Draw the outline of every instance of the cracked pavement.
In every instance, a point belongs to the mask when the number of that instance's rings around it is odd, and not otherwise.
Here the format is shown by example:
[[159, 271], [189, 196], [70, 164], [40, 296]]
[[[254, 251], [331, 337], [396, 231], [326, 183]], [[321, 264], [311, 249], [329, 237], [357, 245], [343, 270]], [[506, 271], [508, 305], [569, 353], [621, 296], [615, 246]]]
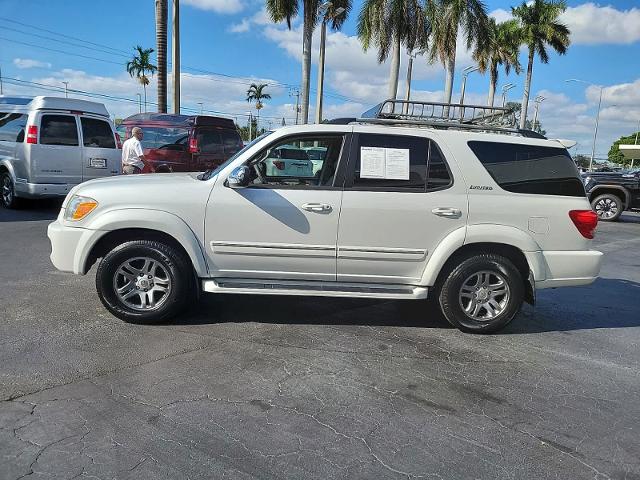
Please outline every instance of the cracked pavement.
[[40, 478], [157, 479], [229, 478], [234, 479], [406, 479], [640, 479], [640, 214], [625, 214], [620, 224], [601, 224], [595, 246], [606, 253], [601, 279], [592, 286], [539, 292], [537, 307], [527, 307], [502, 335], [474, 336], [451, 329], [432, 306], [424, 302], [228, 295], [206, 296], [188, 314], [169, 323], [154, 326], [128, 325], [107, 314], [93, 289], [95, 268], [85, 277], [61, 274], [50, 265], [46, 227], [57, 211], [57, 203], [34, 203], [19, 211], [0, 211], [0, 479]]

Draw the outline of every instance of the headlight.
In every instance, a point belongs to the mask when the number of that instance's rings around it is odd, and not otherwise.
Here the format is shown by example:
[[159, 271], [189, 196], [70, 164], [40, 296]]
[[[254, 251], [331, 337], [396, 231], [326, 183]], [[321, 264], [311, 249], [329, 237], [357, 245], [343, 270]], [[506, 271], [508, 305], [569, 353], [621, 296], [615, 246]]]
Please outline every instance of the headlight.
[[589, 183], [590, 181], [591, 183], [592, 177], [588, 176], [584, 178], [584, 183], [585, 185]]
[[98, 206], [98, 202], [92, 198], [74, 195], [69, 202], [66, 208], [65, 215], [65, 220], [77, 221], [82, 219], [85, 217]]

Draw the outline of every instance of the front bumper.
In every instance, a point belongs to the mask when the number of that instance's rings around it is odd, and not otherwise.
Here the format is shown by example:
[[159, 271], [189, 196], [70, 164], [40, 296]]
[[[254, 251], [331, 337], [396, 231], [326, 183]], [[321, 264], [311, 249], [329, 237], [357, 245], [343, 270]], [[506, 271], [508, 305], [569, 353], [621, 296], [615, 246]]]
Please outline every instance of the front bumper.
[[544, 269], [544, 275], [536, 275], [536, 279], [535, 283], [536, 289], [553, 288], [557, 287], [587, 285], [593, 283], [597, 278], [600, 271], [603, 258], [603, 253], [595, 250], [588, 250], [586, 251], [545, 251], [539, 252], [540, 270]]
[[91, 247], [99, 237], [107, 232], [96, 230], [91, 230], [84, 228], [64, 225], [59, 218], [48, 226], [47, 235], [50, 240], [52, 249], [50, 258], [55, 268], [61, 271], [84, 275], [85, 273], [85, 265], [88, 254]]

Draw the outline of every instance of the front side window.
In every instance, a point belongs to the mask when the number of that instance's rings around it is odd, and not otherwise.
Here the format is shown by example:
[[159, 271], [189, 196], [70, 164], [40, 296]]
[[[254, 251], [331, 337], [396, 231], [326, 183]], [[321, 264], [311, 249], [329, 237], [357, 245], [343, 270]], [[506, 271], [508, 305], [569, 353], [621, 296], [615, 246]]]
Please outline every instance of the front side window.
[[189, 132], [188, 128], [161, 127], [141, 127], [143, 131], [143, 139], [141, 142], [143, 149], [179, 150], [178, 151], [186, 150], [188, 145]]
[[91, 147], [115, 149], [116, 147], [114, 136], [110, 124], [105, 121], [91, 118], [81, 117], [81, 124], [83, 136], [83, 144], [87, 147]]
[[580, 178], [575, 164], [565, 148], [493, 142], [472, 141], [467, 144], [495, 181], [505, 190], [516, 193], [537, 194], [584, 197], [585, 193], [583, 184]]
[[451, 184], [451, 177], [443, 156], [436, 144], [432, 140], [422, 137], [391, 135], [359, 134], [356, 149], [352, 152], [355, 153], [353, 178], [351, 188], [358, 190], [386, 190], [416, 192], [423, 192], [445, 188]]
[[321, 136], [305, 136], [290, 138], [271, 145], [250, 163], [254, 171], [253, 185], [276, 186], [306, 186], [310, 187], [327, 186], [332, 186], [344, 140], [344, 135], [325, 135]]
[[78, 146], [79, 145], [76, 121], [75, 117], [66, 115], [44, 115], [41, 120], [40, 143], [46, 145]]
[[27, 120], [27, 114], [11, 113], [0, 112], [0, 141], [15, 142], [23, 142], [24, 138]]

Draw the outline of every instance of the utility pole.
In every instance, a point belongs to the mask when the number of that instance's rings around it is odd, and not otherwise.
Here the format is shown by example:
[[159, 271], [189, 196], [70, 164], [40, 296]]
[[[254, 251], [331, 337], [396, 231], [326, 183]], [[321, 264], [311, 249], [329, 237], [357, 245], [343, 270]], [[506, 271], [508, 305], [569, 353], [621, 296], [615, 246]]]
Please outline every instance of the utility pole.
[[140, 93], [136, 93], [136, 94], [138, 98], [139, 109], [139, 113], [142, 113], [142, 98]]
[[298, 125], [299, 123], [299, 118], [300, 108], [299, 104], [300, 96], [300, 92], [298, 88], [290, 90], [289, 95], [291, 97], [295, 96], [296, 98], [296, 105], [295, 109], [296, 113], [296, 119], [295, 124]]
[[0, 68], [0, 95], [3, 95], [3, 86], [2, 77], [1, 66]]
[[199, 114], [202, 115], [203, 113], [203, 102], [197, 102], [198, 105], [200, 105], [200, 110]]
[[172, 66], [173, 88], [173, 110], [175, 114], [180, 114], [180, 45], [179, 12], [179, 0], [173, 0], [173, 11], [172, 34]]
[[253, 141], [252, 140], [252, 114], [250, 110], [249, 113], [249, 142]]
[[65, 86], [65, 98], [68, 98], [68, 86], [69, 82], [68, 81], [64, 81], [62, 82]]
[[540, 95], [539, 95], [534, 99], [535, 107], [534, 118], [532, 126], [532, 130], [535, 131], [537, 126], [538, 118], [540, 103], [546, 99], [547, 98]]

